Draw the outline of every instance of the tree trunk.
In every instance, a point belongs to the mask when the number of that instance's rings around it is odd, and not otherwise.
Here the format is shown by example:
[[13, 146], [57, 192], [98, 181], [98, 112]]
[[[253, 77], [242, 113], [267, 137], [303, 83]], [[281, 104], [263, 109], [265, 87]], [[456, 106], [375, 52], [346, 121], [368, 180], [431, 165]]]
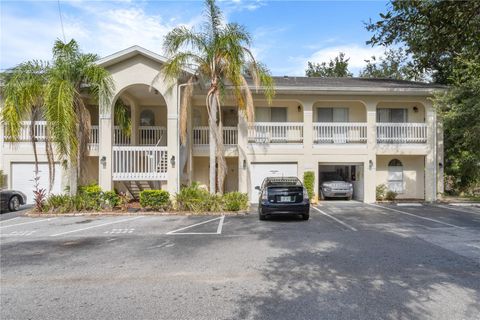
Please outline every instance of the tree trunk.
[[69, 181], [70, 195], [76, 195], [78, 186], [78, 169], [77, 165], [69, 161]]
[[210, 127], [209, 134], [209, 159], [210, 163], [209, 172], [209, 177], [210, 193], [215, 194], [216, 192], [216, 145], [215, 128], [217, 125], [217, 104], [216, 99], [214, 94], [211, 94], [210, 99], [209, 97], [210, 103], [210, 108], [209, 129]]

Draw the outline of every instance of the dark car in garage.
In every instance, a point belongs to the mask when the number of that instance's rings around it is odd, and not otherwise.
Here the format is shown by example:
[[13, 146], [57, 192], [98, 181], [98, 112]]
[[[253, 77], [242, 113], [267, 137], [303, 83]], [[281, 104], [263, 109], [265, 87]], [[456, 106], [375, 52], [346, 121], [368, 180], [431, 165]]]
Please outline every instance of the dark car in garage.
[[277, 215], [295, 214], [297, 215], [301, 215], [304, 220], [309, 220], [309, 215], [310, 203], [307, 191], [300, 180], [295, 177], [266, 177], [261, 186], [256, 186], [255, 188], [260, 191], [258, 211], [260, 220], [265, 220], [268, 216]]

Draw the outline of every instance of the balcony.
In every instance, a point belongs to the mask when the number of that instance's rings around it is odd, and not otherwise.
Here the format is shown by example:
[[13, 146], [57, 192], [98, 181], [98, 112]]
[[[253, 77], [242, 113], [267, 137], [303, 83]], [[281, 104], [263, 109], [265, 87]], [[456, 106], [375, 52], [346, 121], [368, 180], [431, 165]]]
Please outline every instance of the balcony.
[[412, 144], [427, 143], [427, 123], [377, 123], [376, 125], [377, 143], [388, 144]]
[[[31, 121], [22, 121], [20, 125], [20, 133], [17, 141], [22, 142], [31, 142]], [[34, 127], [34, 133], [35, 141], [40, 142], [44, 142], [46, 139], [46, 121], [36, 121]], [[11, 137], [4, 135], [4, 141], [9, 142], [14, 141]]]
[[161, 180], [167, 180], [167, 170], [168, 166], [167, 147], [151, 146], [113, 146], [112, 149], [113, 153], [112, 174], [112, 179], [115, 181], [125, 181], [132, 180], [136, 181]]
[[257, 122], [249, 126], [248, 131], [248, 143], [265, 144], [299, 144], [303, 143], [303, 123], [299, 122]]
[[338, 144], [361, 143], [367, 143], [367, 123], [339, 123], [319, 122], [313, 124], [313, 140], [314, 144]]
[[[193, 146], [209, 146], [209, 136], [210, 130], [208, 126], [202, 126], [198, 127], [193, 127]], [[223, 127], [223, 142], [225, 146], [236, 146], [238, 143], [238, 131], [237, 127]]]

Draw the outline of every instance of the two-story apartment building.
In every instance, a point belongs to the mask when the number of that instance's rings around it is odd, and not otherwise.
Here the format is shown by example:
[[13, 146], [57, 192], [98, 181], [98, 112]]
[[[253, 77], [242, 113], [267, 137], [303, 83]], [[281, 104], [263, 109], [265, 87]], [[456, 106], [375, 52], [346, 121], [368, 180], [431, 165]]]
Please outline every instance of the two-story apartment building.
[[[276, 96], [270, 106], [260, 92], [254, 95], [255, 123], [247, 123], [235, 104], [226, 100], [222, 109], [223, 133], [228, 170], [224, 191], [238, 190], [249, 194], [252, 204], [258, 201], [256, 188], [266, 176], [302, 176], [305, 171], [315, 172], [317, 193], [323, 172], [336, 172], [354, 184], [354, 199], [374, 203], [376, 186], [382, 184], [398, 193], [398, 198], [434, 201], [443, 190], [443, 161], [442, 134], [431, 99], [435, 91], [444, 88], [424, 83], [379, 79], [276, 77]], [[115, 84], [115, 94], [110, 106], [89, 105], [92, 127], [86, 180], [98, 183], [105, 190], [116, 189], [134, 194], [144, 188], [162, 188], [175, 193], [181, 185], [196, 181], [209, 186], [209, 133], [204, 90], [201, 84], [197, 86], [189, 114], [188, 143], [180, 146], [179, 131], [179, 99], [184, 89], [181, 78], [176, 84], [165, 83], [162, 76], [152, 83], [166, 58], [140, 47], [134, 46], [97, 61], [110, 72]], [[33, 174], [33, 150], [28, 140], [29, 122], [24, 122], [21, 142], [11, 143], [0, 131], [0, 168], [7, 174], [8, 187], [26, 192], [32, 202]], [[131, 135], [126, 136], [114, 122], [113, 111], [115, 102], [119, 97], [130, 106], [132, 125]], [[43, 144], [45, 124], [39, 121], [36, 126], [42, 185], [48, 184], [47, 160]], [[53, 193], [60, 193], [67, 184], [67, 173], [58, 162]]]

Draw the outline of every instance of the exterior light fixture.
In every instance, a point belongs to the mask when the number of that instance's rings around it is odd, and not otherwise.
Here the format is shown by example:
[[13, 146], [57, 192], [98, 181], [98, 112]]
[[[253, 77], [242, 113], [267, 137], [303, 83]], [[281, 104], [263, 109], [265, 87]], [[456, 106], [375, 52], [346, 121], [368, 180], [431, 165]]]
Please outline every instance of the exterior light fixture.
[[247, 163], [245, 159], [243, 161], [243, 169], [245, 170], [247, 167]]
[[371, 160], [369, 160], [369, 169], [371, 170], [373, 167], [373, 161]]
[[297, 108], [298, 112], [301, 112], [302, 110], [301, 104], [300, 106], [299, 104]]
[[443, 168], [443, 164], [441, 161], [438, 165], [438, 166], [440, 169]]
[[105, 170], [106, 166], [106, 156], [102, 156], [100, 160], [100, 162]]
[[414, 106], [413, 109], [414, 112], [417, 113], [419, 109], [418, 108], [417, 106]]
[[170, 164], [171, 162], [172, 167], [175, 167], [175, 157], [173, 154], [170, 160]]

